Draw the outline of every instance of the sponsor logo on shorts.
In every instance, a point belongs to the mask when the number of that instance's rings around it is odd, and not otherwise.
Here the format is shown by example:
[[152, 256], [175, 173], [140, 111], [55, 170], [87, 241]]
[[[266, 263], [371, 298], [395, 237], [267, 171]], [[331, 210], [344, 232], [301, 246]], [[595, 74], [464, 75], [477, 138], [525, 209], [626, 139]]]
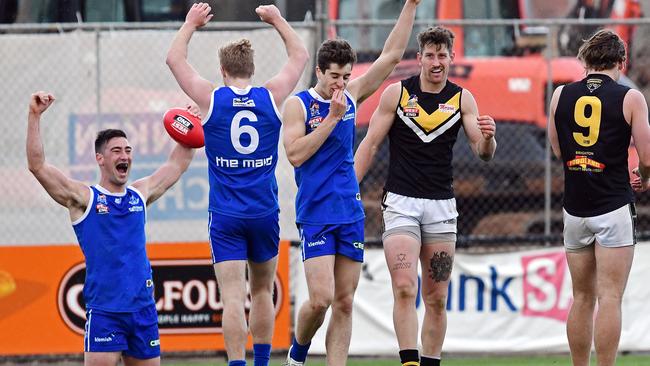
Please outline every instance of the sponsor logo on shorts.
[[362, 242], [353, 242], [353, 245], [355, 249], [365, 250], [364, 249], [364, 243]]
[[110, 337], [94, 337], [94, 342], [100, 343], [111, 342], [113, 341], [113, 338], [109, 336]]
[[454, 218], [452, 219], [451, 219], [443, 221], [443, 224], [447, 224], [449, 225], [456, 224], [456, 219]]
[[154, 340], [151, 340], [149, 344], [150, 344], [151, 347], [155, 347], [160, 346], [160, 340], [158, 339]]
[[357, 192], [355, 197], [357, 201], [361, 201], [361, 196], [359, 192]]
[[148, 288], [153, 287], [154, 283], [152, 279], [147, 279], [146, 282], [146, 287]]
[[326, 243], [324, 238], [319, 240], [311, 242], [308, 242], [307, 245], [309, 247], [311, 247], [323, 245]]

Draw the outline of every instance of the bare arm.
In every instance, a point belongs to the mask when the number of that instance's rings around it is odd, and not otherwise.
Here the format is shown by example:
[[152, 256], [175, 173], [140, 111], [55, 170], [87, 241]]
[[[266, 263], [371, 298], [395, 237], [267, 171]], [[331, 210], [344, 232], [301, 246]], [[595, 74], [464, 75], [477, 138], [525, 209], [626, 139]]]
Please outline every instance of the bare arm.
[[559, 86], [554, 92], [551, 99], [549, 110], [548, 138], [551, 145], [552, 150], [555, 156], [559, 159], [561, 159], [561, 152], [559, 144], [559, 141], [555, 124], [555, 113], [559, 99], [563, 86]]
[[461, 101], [462, 121], [464, 130], [471, 148], [476, 155], [481, 159], [485, 161], [491, 160], [494, 156], [497, 144], [495, 139], [496, 127], [494, 120], [490, 116], [484, 115], [479, 117], [477, 104], [472, 94], [467, 90], [463, 88]]
[[329, 113], [311, 133], [306, 134], [305, 125], [305, 118], [302, 103], [298, 97], [292, 97], [288, 100], [284, 109], [283, 118], [284, 129], [283, 136], [283, 141], [288, 159], [294, 167], [298, 167], [313, 156], [328, 138], [333, 130], [344, 115], [347, 107], [346, 98], [343, 90], [338, 89], [334, 91], [331, 101]]
[[347, 89], [359, 104], [375, 92], [393, 70], [396, 65], [400, 62], [406, 48], [413, 26], [416, 12], [416, 8], [421, 0], [407, 0], [401, 12], [396, 24], [389, 35], [386, 41], [379, 57], [364, 74], [353, 80], [348, 84]]
[[69, 209], [71, 218], [73, 221], [82, 216], [87, 206], [90, 196], [90, 192], [87, 185], [83, 183], [69, 178], [62, 171], [46, 162], [44, 152], [40, 131], [40, 121], [42, 113], [53, 103], [55, 99], [51, 94], [44, 92], [37, 92], [31, 95], [28, 118], [28, 124], [26, 146], [26, 151], [29, 169], [46, 191], [57, 203]]
[[648, 107], [644, 97], [638, 90], [631, 89], [626, 95], [624, 99], [624, 114], [631, 126], [634, 143], [639, 159], [639, 167], [633, 170], [638, 177], [632, 181], [632, 187], [637, 191], [646, 191], [650, 186], [650, 127], [648, 117]]
[[166, 62], [182, 90], [192, 99], [205, 114], [208, 110], [210, 106], [211, 94], [214, 87], [212, 83], [201, 77], [198, 73], [189, 63], [187, 59], [188, 49], [189, 42], [195, 30], [205, 25], [211, 19], [213, 15], [209, 14], [211, 9], [209, 5], [205, 3], [199, 3], [193, 5], [187, 14], [185, 23], [181, 27], [173, 40], [167, 55]]
[[287, 97], [295, 88], [306, 66], [309, 57], [309, 53], [298, 35], [285, 19], [281, 15], [278, 9], [273, 5], [268, 5], [264, 6], [259, 6], [256, 10], [261, 20], [273, 26], [282, 38], [289, 58], [279, 72], [263, 85], [271, 92], [276, 104], [279, 108]]
[[[167, 161], [151, 175], [140, 179], [132, 184], [147, 199], [148, 206], [159, 198], [171, 187], [176, 183], [182, 174], [186, 171], [194, 156], [195, 150], [181, 145], [177, 144], [171, 153]], [[186, 107], [191, 113], [200, 119], [201, 115], [198, 106], [189, 103]]]
[[401, 83], [390, 84], [382, 94], [378, 107], [372, 115], [367, 133], [357, 149], [354, 158], [354, 167], [358, 183], [362, 181], [373, 161], [374, 157], [385, 137], [388, 133], [393, 123], [394, 119], [396, 106], [398, 105], [401, 88]]
[[167, 161], [151, 175], [140, 179], [133, 183], [133, 187], [137, 188], [147, 200], [148, 206], [159, 198], [172, 186], [177, 182], [180, 177], [187, 169], [194, 155], [194, 149], [188, 148], [181, 145], [177, 144], [170, 155]]

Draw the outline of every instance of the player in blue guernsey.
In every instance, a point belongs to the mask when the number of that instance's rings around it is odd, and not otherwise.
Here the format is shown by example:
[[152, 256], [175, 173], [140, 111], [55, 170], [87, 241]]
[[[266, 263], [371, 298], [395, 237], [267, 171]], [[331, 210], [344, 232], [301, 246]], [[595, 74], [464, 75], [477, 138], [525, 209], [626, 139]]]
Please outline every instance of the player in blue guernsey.
[[121, 357], [125, 365], [136, 366], [155, 366], [160, 364], [160, 346], [157, 314], [153, 296], [152, 270], [146, 253], [146, 237], [145, 233], [146, 207], [157, 199], [178, 180], [192, 160], [194, 150], [177, 145], [170, 155], [169, 160], [151, 175], [137, 180], [131, 185], [127, 185], [132, 163], [131, 147], [124, 132], [112, 129], [100, 131], [95, 142], [96, 159], [100, 170], [100, 183], [90, 187], [83, 183], [69, 178], [58, 169], [46, 162], [40, 132], [40, 121], [42, 113], [55, 101], [50, 93], [38, 92], [32, 95], [30, 103], [26, 146], [29, 169], [48, 193], [55, 201], [68, 209], [73, 227], [86, 260], [86, 275], [83, 293], [86, 307], [86, 321], [84, 343], [84, 365], [117, 365]]
[[296, 200], [296, 219], [301, 237], [304, 266], [310, 298], [300, 307], [294, 338], [287, 360], [288, 365], [303, 365], [313, 336], [322, 324], [328, 308], [333, 307], [326, 338], [327, 365], [346, 365], [351, 334], [353, 297], [359, 280], [364, 247], [364, 215], [359, 189], [354, 170], [353, 154], [356, 110], [358, 105], [371, 95], [391, 73], [402, 57], [412, 30], [416, 11], [419, 0], [407, 0], [397, 21], [387, 40], [379, 57], [364, 74], [353, 80], [349, 80], [352, 68], [356, 58], [353, 50], [344, 39], [326, 40], [318, 49], [316, 73], [318, 81], [314, 87], [289, 99], [284, 110], [284, 144], [289, 161], [294, 165], [298, 192]]
[[210, 8], [205, 2], [193, 5], [169, 50], [167, 63], [180, 86], [198, 105], [204, 113], [205, 146], [209, 164], [210, 195], [209, 214], [209, 233], [215, 272], [224, 307], [222, 323], [229, 365], [234, 366], [245, 365], [245, 347], [248, 334], [245, 315], [246, 287], [246, 267], [250, 278], [251, 304], [249, 315], [250, 330], [253, 337], [254, 366], [267, 366], [269, 361], [275, 314], [272, 299], [279, 240], [279, 212], [275, 171], [281, 121], [278, 108], [295, 87], [303, 72], [309, 56], [299, 37], [282, 16], [275, 6], [261, 6], [255, 9], [261, 20], [273, 26], [283, 39], [289, 59], [278, 73], [260, 87], [251, 86], [251, 79], [254, 71], [253, 50], [249, 41], [244, 39], [224, 46], [218, 51], [224, 86], [217, 87], [199, 75], [187, 61], [187, 47], [193, 32], [211, 19]]

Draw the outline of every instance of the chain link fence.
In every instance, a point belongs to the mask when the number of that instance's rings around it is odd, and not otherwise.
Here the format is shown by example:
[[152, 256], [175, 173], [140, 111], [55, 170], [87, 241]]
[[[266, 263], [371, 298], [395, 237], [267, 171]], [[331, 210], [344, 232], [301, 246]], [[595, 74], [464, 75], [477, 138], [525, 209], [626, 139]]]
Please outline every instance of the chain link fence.
[[[134, 163], [131, 175], [131, 182], [151, 173], [165, 161], [174, 144], [163, 128], [162, 117], [167, 108], [185, 105], [190, 99], [183, 94], [165, 63], [166, 54], [180, 23], [145, 24], [17, 25], [0, 27], [0, 49], [2, 53], [0, 76], [6, 90], [2, 100], [4, 109], [0, 142], [5, 149], [0, 161], [0, 171], [3, 178], [0, 182], [0, 231], [4, 245], [65, 244], [76, 242], [66, 210], [55, 203], [27, 170], [25, 153], [26, 119], [30, 94], [38, 90], [51, 91], [57, 100], [42, 117], [41, 132], [45, 149], [46, 160], [73, 178], [91, 184], [98, 183], [99, 173], [94, 156], [94, 141], [97, 131], [107, 128], [124, 128], [134, 149]], [[174, 187], [148, 209], [148, 237], [152, 242], [207, 241], [208, 178], [205, 154], [201, 148], [188, 170]], [[203, 77], [222, 86], [217, 53], [218, 47], [230, 41], [242, 38], [249, 38], [254, 46], [256, 70], [252, 82], [259, 85], [277, 73], [286, 60], [286, 50], [276, 31], [260, 22], [250, 23], [221, 23], [203, 28], [193, 36], [189, 49], [189, 61]], [[296, 189], [291, 168], [282, 149], [277, 174], [281, 192], [283, 237], [297, 238], [293, 205]], [[315, 44], [314, 25], [295, 24], [297, 31], [307, 46]], [[297, 91], [309, 87], [311, 73], [306, 72], [297, 87]]]
[[[58, 100], [43, 117], [41, 127], [47, 160], [71, 176], [91, 184], [99, 180], [92, 145], [97, 131], [111, 126], [125, 129], [135, 150], [132, 180], [150, 173], [165, 160], [174, 143], [165, 133], [161, 120], [165, 109], [184, 105], [188, 98], [182, 93], [165, 64], [165, 54], [180, 23], [141, 23], [137, 24], [33, 25], [0, 26], [0, 79], [4, 83], [2, 132], [0, 142], [6, 149], [0, 160], [0, 229], [3, 245], [64, 244], [76, 242], [65, 209], [54, 203], [27, 170], [24, 146], [28, 97], [34, 90], [50, 90]], [[486, 164], [472, 154], [462, 131], [454, 149], [454, 185], [459, 213], [459, 244], [560, 244], [562, 229], [561, 204], [563, 185], [562, 165], [551, 156], [546, 140], [546, 110], [553, 87], [582, 78], [585, 72], [574, 56], [580, 41], [602, 26], [611, 26], [628, 36], [629, 62], [624, 82], [632, 83], [650, 97], [650, 22], [649, 18], [605, 22], [593, 20], [550, 20], [448, 21], [457, 35], [456, 56], [449, 78], [474, 93], [481, 114], [490, 114], [496, 119], [498, 148], [494, 160]], [[201, 150], [180, 182], [149, 209], [148, 235], [152, 242], [207, 240], [207, 163]], [[245, 37], [251, 39], [256, 52], [256, 71], [253, 82], [259, 85], [273, 75], [287, 58], [277, 32], [259, 23], [218, 23], [195, 34], [189, 48], [189, 60], [203, 77], [221, 84], [216, 48], [228, 41]], [[296, 89], [305, 89], [313, 83], [314, 54], [324, 30], [333, 25], [350, 34], [368, 33], [367, 39], [385, 39], [395, 20], [343, 20], [329, 24], [325, 18], [320, 21], [294, 24], [312, 54], [312, 61]], [[361, 187], [367, 217], [366, 242], [378, 242], [381, 237], [381, 197], [388, 166], [388, 147], [385, 141]], [[292, 169], [281, 147], [277, 176], [280, 189], [282, 239], [296, 240], [294, 201], [296, 189]], [[395, 82], [419, 72], [412, 42], [403, 61], [386, 83]], [[650, 237], [650, 202], [645, 194], [637, 194], [638, 228], [642, 237]], [[358, 118], [357, 144], [362, 139], [381, 92], [377, 93], [361, 105]], [[361, 44], [364, 37], [350, 37], [362, 64], [377, 57], [376, 46]], [[419, 18], [412, 37], [419, 31], [435, 22]], [[630, 169], [638, 162], [634, 148], [630, 148]]]
[[[639, 89], [648, 97], [650, 93], [648, 60], [650, 55], [650, 18], [615, 21], [566, 19], [508, 20], [469, 20], [449, 21], [442, 24], [453, 29], [456, 35], [456, 57], [449, 72], [451, 80], [471, 91], [477, 101], [480, 114], [489, 114], [496, 119], [498, 147], [493, 161], [486, 164], [473, 154], [461, 129], [454, 150], [454, 186], [459, 214], [459, 246], [501, 247], [512, 245], [560, 245], [562, 235], [562, 196], [564, 180], [561, 162], [552, 156], [546, 137], [547, 109], [552, 91], [559, 85], [582, 79], [585, 70], [575, 56], [582, 41], [602, 27], [610, 27], [627, 38], [629, 62], [620, 83]], [[367, 215], [366, 230], [367, 241], [381, 240], [381, 197], [389, 163], [388, 144], [386, 140], [378, 152], [375, 162], [361, 186]], [[353, 28], [363, 28], [367, 39], [385, 38], [393, 24], [388, 21], [340, 21], [335, 24], [350, 34]], [[636, 194], [638, 215], [637, 228], [640, 239], [650, 237], [650, 203], [646, 193]], [[395, 82], [420, 72], [415, 60], [416, 48], [411, 48], [388, 82]], [[374, 95], [361, 108], [357, 143], [365, 136], [369, 119], [378, 102], [378, 95]], [[633, 143], [629, 150], [630, 171], [637, 166], [638, 158]], [[413, 35], [434, 23], [417, 21]], [[372, 60], [374, 56], [361, 55], [361, 59]], [[366, 49], [363, 45], [352, 45], [358, 49]]]

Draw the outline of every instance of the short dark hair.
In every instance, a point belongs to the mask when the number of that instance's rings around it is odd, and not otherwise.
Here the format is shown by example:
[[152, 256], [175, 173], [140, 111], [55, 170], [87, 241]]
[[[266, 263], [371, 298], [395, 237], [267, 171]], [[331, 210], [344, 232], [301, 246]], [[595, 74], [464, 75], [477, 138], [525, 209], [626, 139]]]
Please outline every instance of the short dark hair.
[[325, 40], [320, 46], [317, 53], [317, 64], [322, 73], [329, 68], [332, 63], [342, 66], [349, 64], [353, 65], [356, 61], [356, 54], [355, 52], [347, 41], [343, 39], [337, 38], [338, 39]]
[[248, 39], [241, 39], [237, 41], [231, 42], [220, 48], [218, 52], [221, 66], [229, 76], [239, 78], [249, 78], [253, 75], [255, 70], [254, 59], [254, 52], [251, 43]]
[[578, 58], [584, 62], [586, 68], [596, 71], [608, 70], [614, 68], [619, 63], [625, 62], [626, 56], [626, 52], [625, 45], [621, 38], [613, 31], [606, 29], [601, 29], [583, 43], [578, 52]]
[[419, 51], [422, 52], [424, 48], [428, 45], [446, 45], [451, 54], [453, 46], [455, 36], [452, 31], [443, 27], [437, 26], [435, 27], [430, 27], [427, 29], [420, 32], [417, 36], [419, 47]]
[[97, 137], [95, 141], [95, 153], [101, 153], [105, 147], [108, 141], [113, 138], [120, 137], [127, 138], [126, 134], [123, 130], [115, 129], [106, 129], [98, 132]]

